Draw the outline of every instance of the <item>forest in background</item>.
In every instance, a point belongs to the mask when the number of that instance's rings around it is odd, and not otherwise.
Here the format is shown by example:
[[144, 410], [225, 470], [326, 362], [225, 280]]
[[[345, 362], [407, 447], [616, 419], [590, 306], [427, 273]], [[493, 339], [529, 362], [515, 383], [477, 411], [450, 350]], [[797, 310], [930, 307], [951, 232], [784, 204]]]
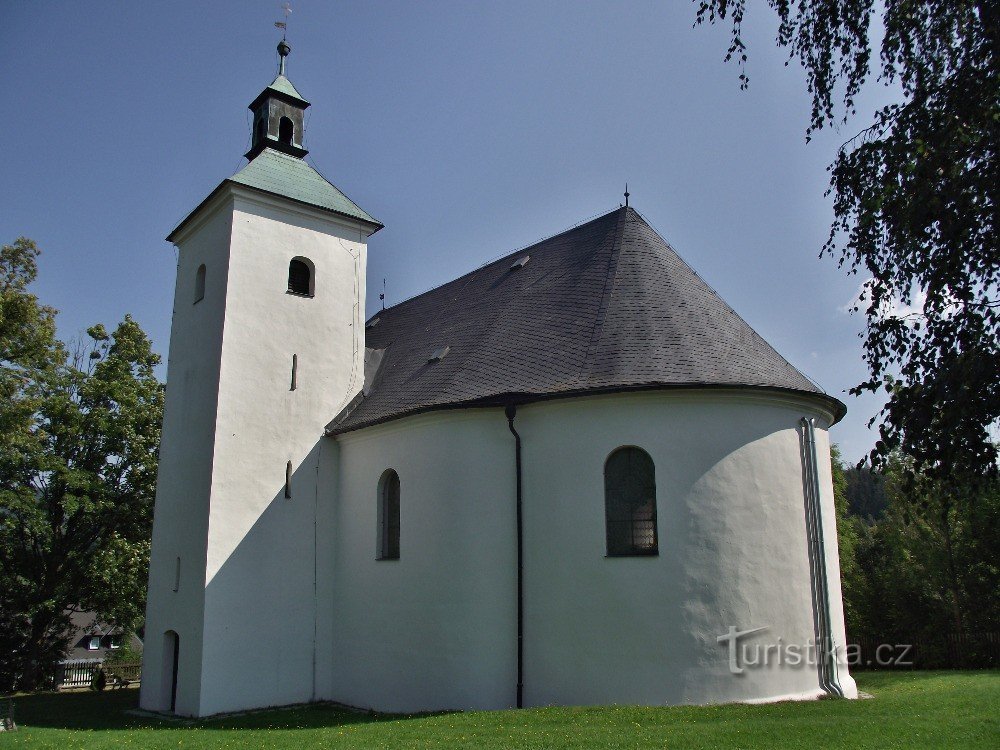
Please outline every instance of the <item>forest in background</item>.
[[996, 556], [1000, 546], [1000, 488], [993, 482], [958, 499], [927, 478], [908, 479], [906, 459], [894, 455], [883, 473], [844, 464], [835, 446], [833, 457], [843, 593], [848, 641], [905, 639], [943, 640], [957, 634], [983, 634], [1000, 632], [1000, 572]]

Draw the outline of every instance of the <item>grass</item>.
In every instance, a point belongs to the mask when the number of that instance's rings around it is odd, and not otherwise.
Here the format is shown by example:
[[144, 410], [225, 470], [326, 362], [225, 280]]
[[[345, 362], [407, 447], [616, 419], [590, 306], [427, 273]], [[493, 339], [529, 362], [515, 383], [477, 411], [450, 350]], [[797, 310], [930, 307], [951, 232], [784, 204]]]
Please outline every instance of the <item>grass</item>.
[[1000, 672], [962, 672], [863, 673], [856, 677], [860, 688], [876, 696], [875, 700], [830, 700], [750, 706], [553, 708], [408, 716], [362, 714], [320, 705], [193, 722], [189, 726], [125, 714], [126, 709], [134, 708], [139, 694], [134, 690], [33, 695], [15, 698], [19, 732], [0, 735], [0, 748], [170, 748], [176, 750], [207, 748], [460, 748], [784, 748], [957, 748], [1000, 747]]

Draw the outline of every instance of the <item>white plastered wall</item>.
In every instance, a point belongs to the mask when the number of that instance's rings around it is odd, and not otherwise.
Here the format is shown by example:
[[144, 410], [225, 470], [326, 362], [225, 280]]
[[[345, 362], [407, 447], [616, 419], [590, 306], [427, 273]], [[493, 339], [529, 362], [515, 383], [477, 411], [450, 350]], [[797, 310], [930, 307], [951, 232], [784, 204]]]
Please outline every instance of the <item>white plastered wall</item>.
[[[363, 386], [363, 321], [367, 232], [355, 223], [287, 201], [228, 184], [181, 234], [177, 289], [153, 547], [143, 706], [160, 710], [169, 708], [169, 680], [163, 677], [162, 630], [176, 628], [181, 642], [177, 713], [199, 715], [305, 701], [315, 698], [316, 553], [317, 473], [329, 460], [322, 451], [337, 447], [322, 437], [325, 424]], [[314, 297], [287, 294], [289, 260], [304, 257], [314, 268]], [[205, 298], [188, 310], [199, 263], [207, 265]], [[175, 553], [184, 557], [181, 591], [171, 593]], [[292, 461], [291, 498], [285, 498], [286, 461]], [[296, 389], [291, 391], [292, 355], [297, 355]]]
[[[228, 269], [232, 200], [221, 200], [205, 213], [194, 232], [179, 247], [167, 375], [167, 383], [153, 528], [143, 660], [141, 707], [153, 710], [169, 710], [173, 658], [164, 658], [164, 632], [175, 631], [181, 638], [176, 712], [185, 715], [198, 714], [201, 673], [201, 657], [208, 509], [215, 439], [215, 419]], [[196, 302], [196, 272], [203, 263], [206, 268], [204, 298]]]
[[[666, 391], [542, 403], [521, 409], [518, 422], [524, 445], [525, 541], [525, 700], [528, 705], [630, 703], [657, 704], [700, 703], [818, 696], [816, 665], [778, 665], [772, 654], [771, 664], [730, 674], [727, 647], [716, 640], [732, 626], [741, 629], [768, 627], [748, 643], [808, 645], [814, 638], [798, 419], [816, 415], [822, 450], [828, 451], [825, 429], [831, 418], [812, 402], [768, 394]], [[659, 555], [654, 557], [605, 558], [603, 467], [608, 454], [626, 444], [642, 447], [653, 459], [656, 470]], [[839, 574], [828, 459], [821, 480], [830, 579]], [[854, 690], [845, 666], [841, 675], [849, 694]], [[834, 609], [842, 639], [842, 609]]]
[[853, 698], [857, 697], [856, 683], [849, 673], [846, 648], [847, 644], [841, 578], [839, 551], [836, 524], [836, 511], [833, 493], [832, 468], [829, 434], [826, 429], [817, 429], [816, 434], [820, 496], [827, 577], [829, 592], [829, 606], [832, 629], [832, 636], [837, 657], [837, 672], [836, 679], [844, 691], [846, 697]]
[[[236, 191], [226, 316], [222, 351], [217, 432], [206, 567], [204, 646], [200, 712], [204, 714], [308, 701], [315, 697], [314, 643], [316, 615], [316, 551], [317, 475], [327, 441], [321, 437], [326, 423], [362, 387], [364, 350], [363, 321], [366, 252], [365, 235], [359, 228], [246, 191]], [[304, 257], [315, 267], [313, 298], [287, 294], [288, 264], [295, 257]], [[285, 469], [292, 462], [291, 499], [285, 499]], [[293, 355], [297, 355], [297, 388], [290, 390]]]
[[[843, 639], [834, 520], [825, 427], [831, 419], [814, 401], [769, 394], [665, 391], [550, 401], [519, 407], [515, 424], [523, 439], [525, 567], [525, 705], [634, 703], [645, 704], [701, 703], [819, 696], [816, 665], [749, 668], [741, 675], [730, 674], [727, 648], [716, 640], [730, 628], [768, 627], [756, 639], [762, 644], [808, 644], [814, 637], [798, 419], [817, 416], [827, 554], [835, 631]], [[336, 498], [330, 488], [333, 578], [330, 700], [391, 711], [509, 707], [514, 701], [516, 640], [514, 502], [514, 443], [501, 408], [427, 414], [341, 436]], [[608, 454], [622, 445], [637, 445], [651, 454], [656, 466], [659, 556], [643, 558], [605, 557], [603, 467]], [[378, 481], [385, 468], [395, 468], [401, 479], [401, 560], [375, 561]], [[845, 665], [839, 675], [848, 695], [856, 694]]]
[[[321, 697], [357, 706], [404, 712], [435, 708], [480, 709], [511, 707], [515, 701], [516, 573], [513, 442], [501, 409], [442, 412], [415, 417], [339, 437], [340, 465], [336, 498], [327, 487], [333, 507], [328, 532], [334, 538], [330, 629], [324, 635], [331, 641], [329, 691]], [[377, 560], [377, 489], [381, 475], [391, 467], [400, 477], [400, 560]]]

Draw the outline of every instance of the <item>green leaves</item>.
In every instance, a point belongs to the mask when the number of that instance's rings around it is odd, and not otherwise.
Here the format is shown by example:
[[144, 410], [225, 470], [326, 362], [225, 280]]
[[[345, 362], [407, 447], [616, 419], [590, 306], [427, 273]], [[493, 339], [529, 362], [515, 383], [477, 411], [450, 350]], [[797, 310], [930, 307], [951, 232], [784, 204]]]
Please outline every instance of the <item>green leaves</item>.
[[[830, 169], [835, 218], [823, 250], [849, 271], [871, 277], [873, 293], [865, 310], [864, 357], [871, 376], [851, 392], [888, 390], [890, 399], [881, 416], [880, 440], [869, 459], [883, 469], [897, 448], [912, 459], [913, 470], [958, 489], [978, 486], [997, 477], [998, 448], [990, 433], [1000, 421], [1000, 260], [998, 210], [1000, 187], [1000, 10], [987, 0], [885, 0], [878, 79], [901, 88], [901, 102], [879, 110], [870, 124], [841, 147]], [[768, 0], [781, 22], [777, 42], [804, 66], [813, 107], [808, 134], [838, 120], [835, 98], [842, 97], [843, 121], [853, 114], [854, 100], [872, 73], [871, 44], [875, 7], [873, 0]], [[728, 0], [699, 0], [697, 20], [732, 19], [734, 43], [738, 40], [746, 2]], [[919, 295], [920, 309], [904, 318], [886, 309], [891, 300], [907, 305]]]
[[[957, 497], [944, 484], [914, 472], [912, 459], [893, 453], [883, 475], [878, 476], [887, 500], [884, 511], [875, 516], [846, 511], [838, 501], [838, 532], [848, 633], [854, 636], [886, 637], [895, 634], [935, 634], [954, 632], [993, 632], [1000, 621], [1000, 601], [995, 594], [1000, 586], [1000, 571], [995, 560], [995, 551], [1000, 543], [1000, 485], [992, 484]], [[847, 491], [853, 506], [864, 506], [855, 486]]]
[[17, 324], [2, 329], [7, 355], [0, 363], [0, 385], [6, 385], [9, 396], [0, 405], [0, 474], [0, 612], [0, 646], [15, 654], [16, 668], [0, 667], [0, 679], [17, 680], [25, 690], [37, 685], [46, 659], [58, 658], [67, 607], [96, 611], [103, 620], [134, 630], [142, 616], [164, 388], [154, 375], [159, 359], [141, 328], [129, 315], [109, 333], [101, 324], [88, 329], [88, 340], [70, 349], [54, 340], [54, 311], [43, 307], [25, 290], [35, 275], [36, 248], [29, 240], [20, 240], [0, 253], [3, 303], [20, 312]]

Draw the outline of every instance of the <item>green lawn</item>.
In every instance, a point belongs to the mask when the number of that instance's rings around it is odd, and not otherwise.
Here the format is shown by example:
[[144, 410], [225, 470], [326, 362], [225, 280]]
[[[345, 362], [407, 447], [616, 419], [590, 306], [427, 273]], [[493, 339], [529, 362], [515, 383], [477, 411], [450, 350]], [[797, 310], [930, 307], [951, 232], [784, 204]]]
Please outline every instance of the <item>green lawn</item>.
[[756, 706], [557, 708], [494, 712], [453, 713], [410, 717], [352, 713], [325, 706], [302, 707], [192, 723], [186, 726], [124, 714], [137, 703], [136, 690], [35, 695], [15, 698], [15, 717], [21, 727], [16, 733], [0, 734], [0, 747], [53, 748], [259, 748], [494, 748], [769, 748], [928, 748], [1000, 747], [1000, 672], [966, 672], [863, 673], [856, 677], [860, 688], [876, 696], [874, 700], [829, 700]]

